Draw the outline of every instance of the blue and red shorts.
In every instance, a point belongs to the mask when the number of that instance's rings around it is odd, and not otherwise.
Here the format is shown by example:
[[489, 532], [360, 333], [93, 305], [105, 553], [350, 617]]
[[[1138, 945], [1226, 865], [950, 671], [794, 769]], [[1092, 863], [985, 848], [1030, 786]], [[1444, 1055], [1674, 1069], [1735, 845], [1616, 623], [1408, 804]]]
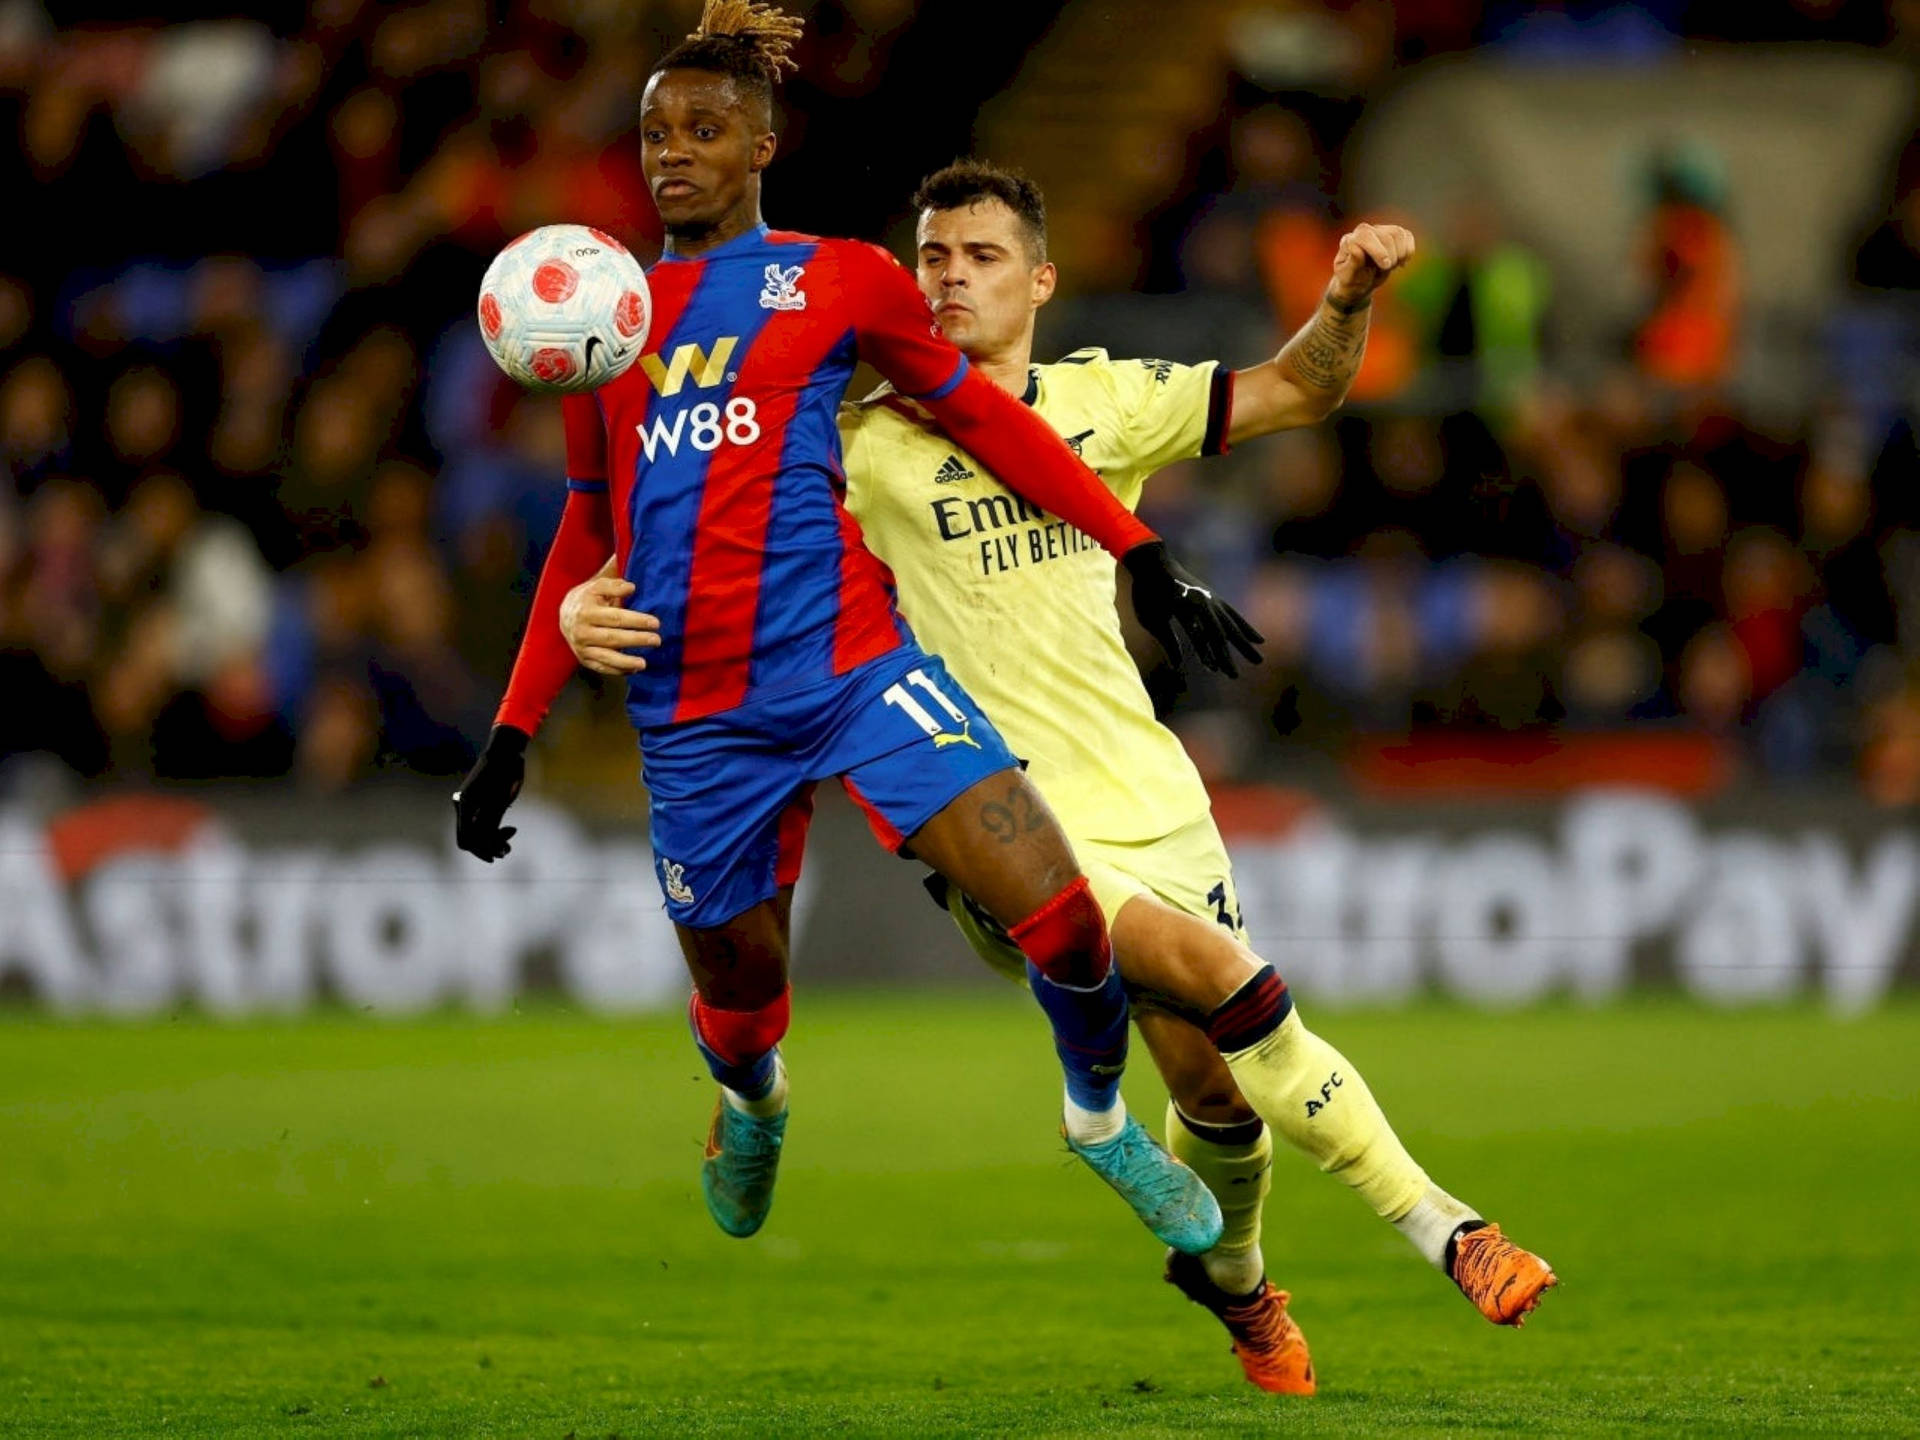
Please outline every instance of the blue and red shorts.
[[816, 782], [837, 776], [867, 815], [878, 839], [893, 851], [973, 784], [1018, 765], [996, 729], [935, 656], [909, 644], [836, 677], [696, 720], [640, 730], [643, 773], [650, 796], [650, 828], [658, 875], [672, 920], [693, 929], [717, 927], [797, 881]]

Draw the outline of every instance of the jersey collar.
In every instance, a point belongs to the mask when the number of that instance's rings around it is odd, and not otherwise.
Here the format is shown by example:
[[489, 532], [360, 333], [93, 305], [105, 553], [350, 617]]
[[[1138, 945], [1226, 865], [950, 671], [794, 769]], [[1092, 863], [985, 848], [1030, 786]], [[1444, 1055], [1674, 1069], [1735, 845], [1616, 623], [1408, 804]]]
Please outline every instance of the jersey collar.
[[669, 252], [664, 252], [657, 263], [683, 263], [708, 260], [752, 247], [764, 241], [770, 227], [763, 222], [719, 245], [692, 256], [684, 256]]
[[1036, 403], [1039, 396], [1039, 373], [1037, 367], [1030, 366], [1028, 383], [1021, 399], [1022, 403], [1030, 407]]

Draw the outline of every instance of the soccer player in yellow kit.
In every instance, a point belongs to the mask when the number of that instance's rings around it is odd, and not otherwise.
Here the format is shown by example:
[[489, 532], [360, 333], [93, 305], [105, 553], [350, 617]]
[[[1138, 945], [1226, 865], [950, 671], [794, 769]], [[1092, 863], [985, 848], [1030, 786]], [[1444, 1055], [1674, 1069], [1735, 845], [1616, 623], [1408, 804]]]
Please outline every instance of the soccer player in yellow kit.
[[[840, 412], [849, 510], [897, 581], [900, 607], [925, 647], [940, 654], [999, 727], [1060, 819], [1107, 918], [1121, 971], [1139, 998], [1134, 1018], [1170, 1090], [1167, 1145], [1215, 1191], [1227, 1223], [1219, 1245], [1198, 1258], [1169, 1252], [1166, 1277], [1225, 1323], [1248, 1379], [1270, 1392], [1310, 1394], [1316, 1385], [1304, 1338], [1266, 1275], [1259, 1236], [1274, 1130], [1355, 1189], [1495, 1323], [1518, 1325], [1556, 1279], [1550, 1268], [1431, 1181], [1402, 1146], [1356, 1068], [1304, 1024], [1282, 980], [1248, 948], [1229, 862], [1199, 776], [1177, 738], [1160, 723], [1120, 634], [1113, 561], [1078, 531], [1023, 502], [948, 439], [919, 405], [886, 388]], [[1342, 400], [1364, 353], [1370, 293], [1413, 253], [1413, 237], [1399, 227], [1362, 225], [1343, 239], [1322, 307], [1270, 362], [1244, 370], [1113, 358], [1094, 348], [1045, 366], [1031, 363], [1035, 313], [1054, 293], [1042, 198], [1030, 180], [979, 161], [962, 161], [928, 178], [918, 193], [917, 277], [943, 329], [990, 379], [1024, 398], [1132, 508], [1153, 471], [1263, 435], [1323, 420]], [[632, 588], [605, 573], [570, 594], [561, 624], [583, 664], [612, 675], [642, 667], [655, 624], [618, 604]], [[941, 899], [980, 956], [1014, 978], [1024, 978], [1023, 957], [999, 927], [964, 895], [942, 891]]]

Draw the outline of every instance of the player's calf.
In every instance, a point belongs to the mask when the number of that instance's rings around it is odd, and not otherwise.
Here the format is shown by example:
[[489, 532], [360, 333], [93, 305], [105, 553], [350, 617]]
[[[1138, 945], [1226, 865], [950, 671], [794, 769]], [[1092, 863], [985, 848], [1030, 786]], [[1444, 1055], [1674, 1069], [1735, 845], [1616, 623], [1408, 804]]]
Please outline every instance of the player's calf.
[[[1128, 1050], [1128, 1003], [1117, 967], [1112, 964], [1104, 918], [1083, 875], [1026, 920], [1009, 928], [1027, 958], [1030, 988], [1051, 1022], [1067, 1088], [1063, 1129], [1071, 1149], [1126, 1201], [1157, 1238], [1185, 1253], [1200, 1253], [1218, 1244], [1223, 1224], [1220, 1208], [1199, 1177], [1164, 1150], [1126, 1110], [1117, 1090]], [[1091, 985], [1071, 983], [1089, 974], [1099, 976]]]
[[913, 850], [1003, 925], [1025, 958], [1030, 987], [1050, 1022], [1066, 1082], [1064, 1127], [1070, 1147], [1122, 1196], [1156, 1235], [1175, 1248], [1196, 1252], [1213, 1246], [1221, 1232], [1220, 1209], [1204, 1185], [1128, 1117], [1118, 1089], [1127, 1054], [1129, 1006], [1113, 956], [1104, 916], [1059, 824], [1035, 789], [1016, 768], [980, 780], [949, 803], [910, 838]]
[[911, 849], [1003, 926], [1026, 960], [1031, 989], [1051, 1023], [1067, 1086], [1066, 1121], [1070, 1138], [1085, 1145], [1115, 1139], [1126, 1119], [1118, 1088], [1126, 1060], [1129, 1006], [1113, 958], [1105, 918], [1056, 818], [1018, 769], [1004, 769], [967, 788], [910, 836]]
[[1207, 1031], [1245, 1094], [1277, 1132], [1355, 1190], [1437, 1268], [1448, 1274], [1491, 1322], [1517, 1325], [1556, 1281], [1546, 1262], [1506, 1240], [1471, 1207], [1434, 1184], [1401, 1143], [1359, 1071], [1346, 1057], [1304, 1025], [1285, 986], [1267, 965], [1208, 1017]]
[[1468, 1209], [1437, 1190], [1402, 1145], [1358, 1070], [1339, 1052], [1304, 1025], [1285, 984], [1270, 966], [1264, 966], [1207, 1018], [1206, 1030], [1246, 1097], [1275, 1131], [1361, 1195], [1379, 1216], [1399, 1226], [1436, 1267], [1442, 1263], [1442, 1250], [1454, 1227], [1475, 1218]]
[[1274, 1131], [1353, 1189], [1436, 1267], [1453, 1276], [1454, 1241], [1487, 1223], [1472, 1208], [1433, 1183], [1399, 1140], [1359, 1070], [1340, 1052], [1305, 1025], [1283, 980], [1230, 936], [1206, 921], [1144, 897], [1128, 902], [1115, 921], [1115, 944], [1131, 981], [1146, 975], [1156, 990], [1186, 1004], [1217, 993], [1223, 979], [1240, 974], [1232, 990], [1197, 1016], [1243, 1095]]
[[1230, 1072], [1201, 1029], [1158, 1008], [1136, 1003], [1133, 1016], [1143, 1039], [1170, 1092], [1164, 1132], [1168, 1151], [1194, 1172], [1219, 1203], [1224, 1225], [1219, 1241], [1199, 1258], [1209, 1279], [1229, 1294], [1247, 1296], [1266, 1276], [1261, 1244], [1262, 1208], [1271, 1183], [1272, 1135], [1238, 1090]]
[[1267, 1127], [1258, 1118], [1232, 1125], [1214, 1125], [1191, 1118], [1174, 1098], [1167, 1106], [1166, 1133], [1168, 1150], [1195, 1173], [1214, 1196], [1222, 1213], [1223, 1227], [1219, 1241], [1199, 1257], [1208, 1279], [1227, 1293], [1243, 1297], [1255, 1291], [1267, 1276], [1261, 1244], [1262, 1210], [1271, 1185], [1272, 1139]]
[[1030, 987], [1050, 1022], [1066, 1081], [1069, 1133], [1084, 1141], [1111, 1139], [1125, 1115], [1118, 1113], [1118, 1088], [1128, 1051], [1128, 1004], [1118, 971], [1113, 965], [1104, 919], [1084, 875], [1076, 879], [1033, 914], [1008, 929], [1027, 960]]
[[[718, 1007], [707, 1003], [697, 992], [689, 999], [689, 1019], [694, 1039], [714, 1078], [744, 1112], [775, 1113], [784, 1106], [784, 1074], [776, 1048], [790, 1025], [790, 989], [784, 986], [775, 998], [760, 1007], [743, 1010]], [[767, 1107], [777, 1080], [781, 1082], [778, 1103]]]

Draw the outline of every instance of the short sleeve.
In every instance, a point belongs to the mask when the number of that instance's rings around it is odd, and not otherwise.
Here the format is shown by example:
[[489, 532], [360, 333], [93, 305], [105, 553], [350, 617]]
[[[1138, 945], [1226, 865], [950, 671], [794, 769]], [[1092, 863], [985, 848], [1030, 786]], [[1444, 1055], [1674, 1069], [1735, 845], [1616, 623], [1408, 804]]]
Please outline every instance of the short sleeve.
[[597, 397], [592, 393], [567, 394], [562, 399], [566, 453], [566, 477], [569, 490], [588, 492], [604, 492], [607, 488], [608, 465], [605, 422]]
[[1231, 414], [1232, 372], [1213, 361], [1194, 367], [1161, 360], [1112, 360], [1106, 364], [1124, 427], [1125, 448], [1132, 467], [1144, 475], [1179, 460], [1224, 453]]
[[863, 243], [848, 243], [842, 251], [848, 287], [853, 293], [857, 344], [861, 358], [871, 364], [902, 393], [915, 400], [940, 400], [953, 391], [967, 374], [967, 360], [941, 332], [931, 309], [906, 270], [883, 249]]

